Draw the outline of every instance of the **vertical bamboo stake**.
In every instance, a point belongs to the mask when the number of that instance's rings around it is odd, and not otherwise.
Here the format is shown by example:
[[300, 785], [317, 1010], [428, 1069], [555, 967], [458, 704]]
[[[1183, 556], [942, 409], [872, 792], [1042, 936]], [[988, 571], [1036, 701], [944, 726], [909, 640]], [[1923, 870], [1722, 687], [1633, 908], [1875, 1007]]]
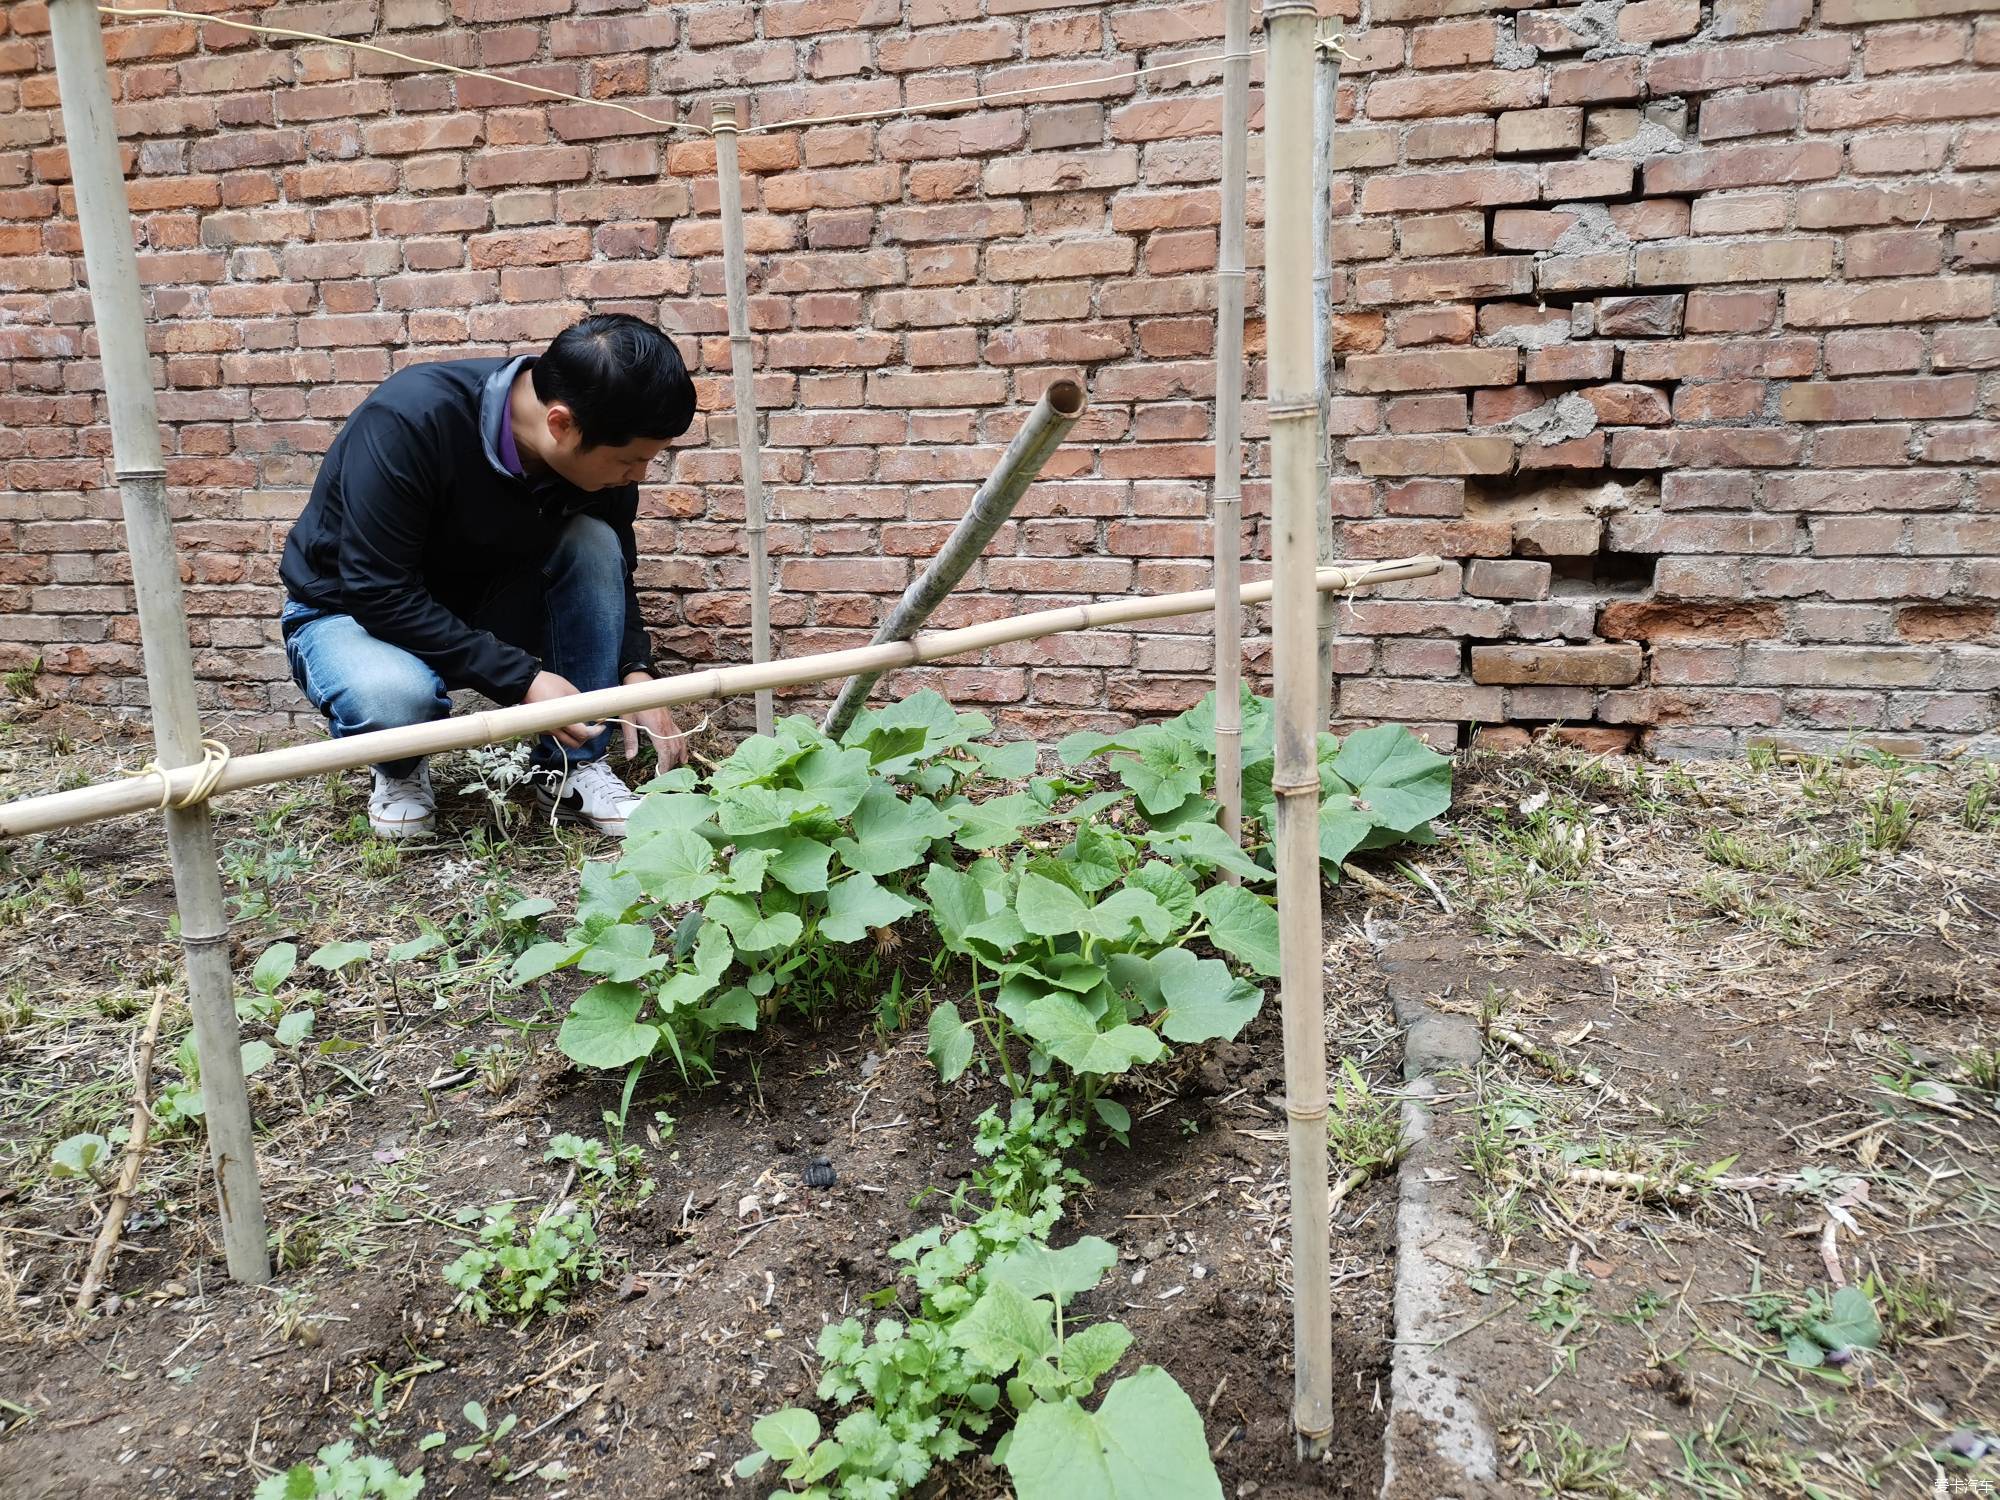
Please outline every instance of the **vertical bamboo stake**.
[[[755, 397], [747, 298], [747, 273], [742, 212], [737, 118], [734, 104], [717, 103], [711, 123], [717, 154], [717, 176], [722, 224], [726, 295], [737, 437], [745, 511], [745, 528], [750, 571], [752, 663], [763, 663], [771, 659], [765, 496], [761, 472], [760, 430]], [[773, 727], [772, 693], [761, 689], [755, 696], [756, 732], [769, 735]]]
[[[202, 760], [202, 742], [175, 546], [166, 503], [166, 483], [146, 341], [146, 320], [98, 14], [91, 0], [51, 0], [49, 15], [70, 169], [98, 339], [159, 764], [172, 769]], [[264, 1216], [229, 968], [229, 940], [209, 806], [205, 800], [166, 810], [165, 818], [200, 1066], [206, 1128], [229, 1272], [235, 1280], [259, 1284], [270, 1280]]]
[[[1313, 216], [1314, 247], [1313, 320], [1320, 428], [1317, 440], [1316, 513], [1317, 556], [1323, 564], [1335, 557], [1331, 496], [1330, 409], [1336, 370], [1331, 326], [1334, 284], [1332, 191], [1334, 138], [1339, 78], [1339, 54], [1328, 39], [1316, 38], [1314, 75]], [[1332, 708], [1333, 644], [1340, 599], [1330, 592], [1318, 601], [1318, 720], [1320, 729], [1330, 724]]]
[[1240, 840], [1242, 796], [1242, 723], [1240, 697], [1242, 622], [1240, 595], [1243, 346], [1245, 287], [1245, 231], [1248, 167], [1249, 0], [1225, 0], [1221, 213], [1217, 277], [1216, 394], [1213, 506], [1213, 582], [1217, 596], [1214, 627], [1215, 677], [1216, 792], [1223, 827], [1233, 842]]
[[[1319, 867], [1314, 533], [1316, 462], [1313, 443], [1319, 428], [1311, 299], [1312, 207], [1309, 195], [1277, 186], [1275, 173], [1267, 171], [1266, 302], [1272, 466], [1276, 836], [1282, 1002], [1289, 1130], [1295, 1343], [1294, 1423], [1302, 1456], [1322, 1456], [1332, 1426], [1328, 1147]], [[1312, 0], [1267, 0], [1266, 160], [1277, 169], [1296, 163], [1311, 149], [1315, 6]]]
[[[963, 577], [1013, 511], [1020, 498], [1048, 458], [1084, 412], [1086, 400], [1082, 387], [1070, 379], [1051, 382], [987, 479], [976, 492], [965, 515], [921, 575], [909, 585], [888, 620], [873, 637], [874, 644], [908, 640]], [[850, 726], [882, 672], [857, 673], [844, 684], [822, 726], [829, 737], [838, 740]]]

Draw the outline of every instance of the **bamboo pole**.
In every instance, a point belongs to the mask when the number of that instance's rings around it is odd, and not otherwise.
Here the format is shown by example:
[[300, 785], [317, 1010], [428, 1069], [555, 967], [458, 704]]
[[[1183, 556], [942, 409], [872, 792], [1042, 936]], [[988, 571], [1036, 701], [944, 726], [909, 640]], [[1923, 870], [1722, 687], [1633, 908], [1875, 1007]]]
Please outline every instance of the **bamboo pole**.
[[[1314, 570], [1318, 412], [1311, 300], [1312, 204], [1308, 194], [1283, 190], [1272, 173], [1267, 191], [1265, 295], [1272, 467], [1276, 850], [1282, 1002], [1290, 1165], [1295, 1354], [1294, 1424], [1301, 1456], [1315, 1460], [1325, 1454], [1332, 1425], [1332, 1359], [1327, 1110], [1319, 856], [1319, 800]], [[1312, 147], [1314, 0], [1268, 0], [1264, 11], [1267, 48], [1265, 135], [1267, 162], [1278, 168], [1298, 162]]]
[[[725, 283], [737, 439], [745, 513], [745, 529], [750, 575], [752, 663], [764, 663], [771, 659], [766, 512], [767, 508], [761, 469], [761, 443], [755, 393], [747, 299], [747, 272], [742, 211], [737, 116], [733, 103], [716, 103], [711, 124], [717, 154], [717, 177], [723, 236]], [[771, 734], [773, 726], [772, 692], [763, 689], [755, 697], [755, 721], [758, 734]]]
[[[1339, 79], [1339, 53], [1328, 39], [1316, 37], [1314, 74], [1313, 217], [1314, 248], [1313, 325], [1320, 430], [1316, 440], [1317, 558], [1330, 563], [1335, 555], [1331, 491], [1331, 403], [1336, 371], [1331, 322], [1334, 298], [1333, 216], [1332, 211], [1333, 148]], [[1319, 599], [1318, 648], [1318, 723], [1322, 729], [1332, 722], [1333, 641], [1336, 631], [1338, 601], [1327, 594]]]
[[[910, 584], [887, 621], [872, 638], [876, 644], [909, 640], [961, 579], [1014, 510], [1018, 500], [1086, 408], [1085, 392], [1075, 381], [1055, 380], [1044, 392], [996, 466], [974, 496], [965, 515], [921, 575]], [[858, 673], [843, 686], [822, 727], [835, 740], [849, 728], [881, 673]]]
[[[100, 21], [91, 0], [50, 0], [49, 18], [67, 148], [99, 345], [116, 472], [127, 536], [158, 762], [162, 767], [185, 768], [203, 757], [195, 688], [146, 341], [146, 317], [111, 99]], [[270, 1280], [266, 1230], [229, 968], [229, 939], [209, 806], [200, 801], [166, 808], [165, 819], [202, 1080], [206, 1133], [216, 1183], [228, 1269], [234, 1280], [259, 1284]], [[161, 807], [156, 785], [148, 805]]]
[[[674, 676], [391, 729], [232, 758], [211, 776], [209, 794], [334, 773], [387, 760], [432, 755], [545, 733], [566, 724], [763, 690], [784, 689], [847, 677], [863, 671], [886, 671], [1058, 634], [1200, 613], [1214, 608], [1213, 590], [1112, 600], [1033, 613], [879, 645]], [[187, 798], [202, 778], [198, 768], [182, 767], [165, 775], [147, 774], [0, 804], [0, 838], [17, 838], [157, 808], [163, 796]], [[1319, 570], [1315, 587], [1344, 592], [1402, 579], [1431, 576], [1443, 566], [1434, 555], [1354, 564]], [[1269, 581], [1245, 585], [1242, 601], [1252, 605], [1272, 597]]]
[[1217, 262], [1216, 391], [1213, 509], [1213, 581], [1217, 596], [1214, 625], [1216, 788], [1222, 827], [1233, 841], [1240, 841], [1242, 798], [1242, 722], [1241, 707], [1242, 617], [1240, 597], [1243, 345], [1244, 333], [1249, 55], [1249, 0], [1225, 0], [1220, 230]]

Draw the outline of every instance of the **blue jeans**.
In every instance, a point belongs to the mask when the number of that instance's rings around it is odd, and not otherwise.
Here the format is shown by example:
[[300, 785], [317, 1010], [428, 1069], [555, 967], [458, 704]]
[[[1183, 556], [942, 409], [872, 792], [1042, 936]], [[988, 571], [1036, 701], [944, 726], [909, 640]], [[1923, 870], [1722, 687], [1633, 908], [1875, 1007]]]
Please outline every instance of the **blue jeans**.
[[[541, 569], [501, 580], [468, 622], [538, 656], [546, 667], [586, 692], [616, 685], [625, 614], [623, 556], [612, 528], [596, 517], [575, 516]], [[437, 720], [450, 713], [449, 684], [418, 656], [369, 634], [351, 615], [324, 612], [288, 599], [281, 618], [292, 677], [311, 703], [328, 717], [332, 735], [340, 737]], [[548, 736], [540, 737], [533, 756], [539, 766], [580, 765], [605, 755], [611, 734], [607, 728], [582, 749], [567, 749]], [[410, 776], [419, 763], [415, 758], [385, 763], [377, 768], [392, 776]]]

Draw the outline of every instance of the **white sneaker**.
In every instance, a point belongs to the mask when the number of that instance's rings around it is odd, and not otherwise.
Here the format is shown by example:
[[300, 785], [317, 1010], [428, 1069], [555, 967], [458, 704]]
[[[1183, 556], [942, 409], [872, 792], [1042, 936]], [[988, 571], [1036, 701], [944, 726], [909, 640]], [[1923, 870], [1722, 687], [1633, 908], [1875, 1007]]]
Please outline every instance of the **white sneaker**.
[[427, 762], [421, 760], [413, 774], [401, 777], [388, 776], [378, 767], [374, 769], [368, 812], [370, 827], [375, 835], [392, 840], [428, 836], [434, 830], [435, 798]]
[[628, 818], [642, 800], [639, 794], [629, 789], [604, 760], [595, 760], [570, 769], [566, 780], [555, 770], [536, 780], [535, 795], [543, 809], [552, 809], [565, 821], [584, 823], [602, 833], [621, 838], [625, 835]]

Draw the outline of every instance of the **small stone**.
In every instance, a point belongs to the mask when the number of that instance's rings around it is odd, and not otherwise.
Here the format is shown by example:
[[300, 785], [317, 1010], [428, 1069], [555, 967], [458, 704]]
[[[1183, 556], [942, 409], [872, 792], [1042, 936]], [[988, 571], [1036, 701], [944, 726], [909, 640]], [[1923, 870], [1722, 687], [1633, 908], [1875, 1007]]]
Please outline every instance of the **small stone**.
[[823, 1156], [815, 1156], [809, 1161], [802, 1174], [805, 1185], [810, 1188], [830, 1188], [838, 1182], [837, 1173], [827, 1157]]

